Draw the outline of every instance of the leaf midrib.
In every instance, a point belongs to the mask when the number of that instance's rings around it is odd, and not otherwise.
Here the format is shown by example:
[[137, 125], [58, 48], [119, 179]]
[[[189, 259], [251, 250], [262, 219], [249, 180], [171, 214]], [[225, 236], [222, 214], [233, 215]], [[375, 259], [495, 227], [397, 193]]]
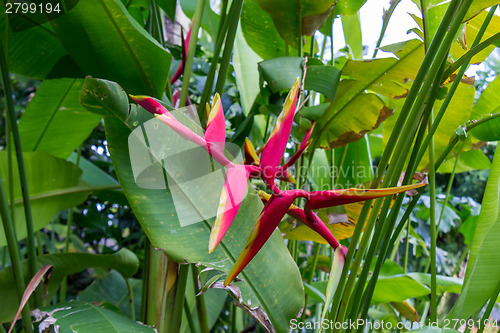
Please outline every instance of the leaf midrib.
[[99, 0], [109, 19], [116, 31], [122, 41], [122, 42], [127, 49], [135, 64], [141, 77], [144, 82], [146, 87], [149, 87], [150, 91], [149, 92], [154, 95], [154, 91], [152, 86], [151, 86], [147, 76], [137, 57], [129, 43], [121, 30], [118, 26], [116, 22], [103, 0]]

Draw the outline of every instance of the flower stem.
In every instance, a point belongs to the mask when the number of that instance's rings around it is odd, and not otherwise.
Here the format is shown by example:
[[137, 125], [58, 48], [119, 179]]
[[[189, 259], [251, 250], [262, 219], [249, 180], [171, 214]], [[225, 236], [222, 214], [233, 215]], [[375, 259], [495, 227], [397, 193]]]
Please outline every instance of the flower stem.
[[[21, 145], [19, 132], [13, 102], [6, 56], [5, 50], [2, 42], [0, 42], [0, 61], [2, 82], [5, 94], [6, 108], [9, 115], [11, 129], [15, 147], [22, 194], [24, 203], [24, 209], [26, 222], [27, 238], [28, 259], [29, 265], [29, 276], [33, 276], [37, 273], [36, 264], [36, 257], [35, 236], [30, 202], [29, 191], [25, 169], [23, 153]], [[40, 303], [39, 293], [35, 292], [35, 307]]]

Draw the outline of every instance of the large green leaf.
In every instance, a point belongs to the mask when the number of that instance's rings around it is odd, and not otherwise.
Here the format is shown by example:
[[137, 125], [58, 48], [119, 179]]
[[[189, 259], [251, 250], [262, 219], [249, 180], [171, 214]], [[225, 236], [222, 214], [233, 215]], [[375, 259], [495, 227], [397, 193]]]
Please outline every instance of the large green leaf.
[[79, 146], [88, 136], [101, 119], [100, 116], [90, 113], [79, 104], [79, 95], [84, 79], [55, 79], [53, 80], [44, 80], [29, 104], [19, 123], [19, 129], [24, 151], [39, 151], [46, 152], [61, 158], [67, 158], [75, 148]]
[[348, 61], [342, 70], [342, 74], [349, 77], [340, 81], [337, 91], [335, 101], [325, 112], [318, 121], [313, 134], [314, 139], [319, 141], [319, 146], [326, 148], [335, 148], [360, 139], [366, 132], [375, 128], [392, 113], [385, 105], [381, 98], [374, 93], [392, 98], [403, 95], [408, 91], [404, 85], [406, 80], [414, 78], [423, 57], [423, 44], [416, 40], [412, 40], [403, 45], [396, 45], [386, 49], [392, 51], [399, 59], [392, 58], [380, 59], [369, 61]]
[[[299, 38], [300, 34], [313, 35], [315, 31], [323, 26], [330, 13], [333, 9], [336, 2], [332, 0], [304, 0], [291, 2], [287, 0], [255, 0], [258, 5], [270, 16], [281, 37], [289, 44], [297, 48]], [[302, 32], [300, 29], [302, 26]]]
[[[500, 79], [498, 76], [494, 81], [490, 82], [484, 91], [482, 92], [480, 97], [472, 110], [471, 119], [478, 120], [484, 115], [496, 113], [500, 112]], [[485, 123], [477, 127], [470, 131], [473, 136], [481, 140], [488, 141], [496, 141], [500, 140], [500, 118], [496, 118]]]
[[355, 14], [362, 7], [366, 1], [367, 0], [338, 0], [336, 5], [334, 14], [349, 15]]
[[[210, 288], [203, 294], [204, 296], [205, 307], [207, 312], [207, 317], [208, 327], [211, 329], [219, 318], [224, 307], [224, 305], [228, 297], [227, 293], [223, 290]], [[187, 283], [185, 301], [190, 311], [192, 319], [194, 323], [196, 332], [200, 332], [203, 330], [199, 328], [198, 312], [196, 306], [196, 297], [193, 283]], [[186, 313], [183, 313], [183, 318], [181, 324], [180, 332], [187, 333], [191, 333], [187, 320]], [[199, 274], [203, 276], [203, 273]]]
[[346, 15], [341, 17], [344, 36], [345, 42], [349, 47], [353, 59], [362, 59], [363, 53], [363, 49], [361, 27], [359, 14], [355, 14], [351, 15]]
[[499, 208], [500, 186], [500, 152], [497, 148], [493, 161], [482, 204], [481, 211], [477, 223], [476, 229], [470, 246], [471, 250], [464, 280], [464, 285], [462, 291], [458, 300], [448, 317], [451, 318], [468, 318], [478, 312], [497, 289], [498, 284], [500, 280], [500, 257], [498, 254], [498, 240], [500, 236], [500, 212]]
[[[268, 84], [271, 91], [276, 92], [291, 88], [297, 77], [303, 77], [304, 60], [300, 57], [279, 57], [260, 62], [258, 65], [261, 76]], [[334, 99], [340, 75], [340, 70], [332, 66], [327, 66], [310, 61], [307, 65], [307, 69], [304, 84], [305, 90], [312, 90], [323, 94], [331, 99]]]
[[[53, 271], [48, 283], [48, 292], [45, 297], [46, 300], [50, 300], [57, 290], [64, 276], [76, 273], [88, 268], [94, 267], [111, 268], [115, 269], [121, 273], [124, 277], [130, 277], [137, 272], [139, 266], [139, 262], [135, 254], [125, 248], [116, 253], [108, 255], [100, 255], [85, 253], [63, 253], [46, 255], [37, 257], [37, 268], [50, 263], [53, 267]], [[0, 307], [0, 322], [8, 322], [13, 318], [19, 305], [16, 289], [16, 284], [13, 277], [12, 265], [0, 271], [0, 299], [2, 299], [2, 307]], [[28, 282], [31, 278], [29, 275], [28, 262], [25, 260], [22, 267], [25, 281]]]
[[130, 94], [147, 94], [161, 97], [167, 81], [170, 67], [171, 55], [148, 34], [128, 13], [120, 1], [116, 0], [100, 0], [94, 2], [80, 1], [72, 10], [52, 21], [56, 33], [65, 49], [85, 75], [89, 75], [106, 78], [120, 83]]
[[110, 309], [107, 309], [97, 305], [80, 301], [73, 301], [42, 309], [40, 315], [43, 317], [42, 322], [52, 329], [58, 325], [58, 332], [65, 333], [79, 332], [80, 333], [114, 333], [112, 332], [121, 333], [125, 332], [130, 333], [153, 333], [157, 330], [134, 321]]
[[[32, 152], [30, 153], [24, 153], [24, 159], [26, 170], [26, 174], [29, 192], [31, 199], [31, 204], [34, 226], [35, 231], [41, 229], [50, 222], [54, 215], [64, 209], [72, 207], [80, 203], [91, 193], [82, 186], [79, 192], [73, 191], [78, 190], [81, 172], [74, 164], [41, 152]], [[26, 237], [26, 225], [17, 165], [15, 162], [13, 168], [14, 173], [13, 178], [15, 182], [14, 190], [15, 206], [15, 217], [16, 235], [19, 240]], [[9, 179], [8, 175], [7, 158], [7, 153], [3, 150], [0, 154], [0, 174], [3, 180]], [[3, 230], [3, 226], [0, 226], [0, 246], [6, 245], [6, 241]], [[59, 193], [64, 195], [58, 195], [54, 192], [60, 191], [64, 192], [66, 190], [74, 190], [70, 193]], [[9, 186], [5, 186], [8, 192]]]
[[[149, 239], [155, 247], [164, 249], [169, 257], [180, 262], [193, 262], [202, 264], [227, 273], [238, 256], [263, 206], [255, 192], [251, 189], [242, 204], [236, 218], [222, 242], [212, 254], [208, 254], [208, 241], [213, 218], [182, 226], [179, 217], [196, 214], [202, 204], [215, 203], [213, 210], [217, 209], [219, 192], [215, 186], [222, 188], [222, 184], [212, 184], [204, 180], [193, 182], [193, 186], [212, 187], [210, 194], [203, 194], [194, 188], [196, 195], [188, 196], [187, 206], [183, 209], [175, 203], [173, 193], [177, 187], [165, 188], [165, 179], [160, 162], [161, 156], [173, 148], [178, 149], [188, 142], [175, 135], [168, 135], [169, 128], [157, 120], [144, 123], [153, 116], [139, 108], [137, 115], [132, 112], [128, 120], [129, 127], [119, 119], [111, 115], [104, 118], [110, 154], [118, 177], [130, 204]], [[254, 315], [272, 324], [277, 331], [288, 330], [289, 320], [297, 316], [303, 304], [303, 289], [300, 274], [285, 245], [279, 231], [276, 231], [258, 254], [240, 275], [242, 281], [234, 283], [228, 290]], [[165, 159], [166, 171], [174, 175], [172, 171], [185, 172], [193, 180], [207, 175], [203, 169], [203, 158], [195, 154], [192, 161], [188, 153], [169, 160]], [[199, 132], [201, 129], [180, 112], [174, 112], [175, 116], [186, 125]], [[100, 97], [93, 94], [86, 94], [81, 100]], [[148, 141], [151, 147], [139, 146]], [[132, 128], [138, 129], [132, 133]], [[145, 134], [141, 139], [143, 129]], [[214, 285], [221, 287], [222, 283]]]
[[[61, 43], [50, 22], [46, 22], [42, 24], [38, 24], [32, 20], [33, 16], [32, 14], [25, 15], [17, 15], [17, 20], [13, 20], [10, 15], [7, 30], [1, 29], [7, 32], [9, 68], [11, 72], [33, 78], [42, 79], [48, 77], [81, 77], [83, 74], [65, 49]], [[0, 13], [0, 27], [5, 27], [7, 15], [3, 9]], [[65, 4], [70, 11], [73, 6], [69, 1]]]
[[[471, 49], [473, 43], [486, 17], [487, 13], [484, 11], [474, 17], [468, 15], [468, 21], [464, 26], [464, 30], [460, 32], [456, 41], [451, 46], [450, 53], [450, 57], [454, 62]], [[449, 4], [450, 3], [437, 0], [426, 0], [424, 3], [424, 20], [416, 16], [412, 15], [422, 31], [425, 24], [425, 37], [428, 45], [429, 45], [438, 27]], [[480, 42], [484, 41], [497, 33], [500, 29], [500, 17], [495, 15], [490, 22]], [[492, 44], [473, 56], [470, 62], [476, 64], [482, 62], [495, 48]], [[473, 1], [471, 8], [477, 7], [473, 5], [483, 1]], [[420, 1], [416, 1], [420, 7]], [[489, 7], [487, 6], [480, 8], [483, 9]]]
[[237, 31], [234, 45], [233, 58], [232, 56], [236, 79], [236, 82], [239, 89], [240, 97], [243, 111], [245, 115], [248, 115], [255, 99], [259, 92], [259, 74], [257, 65], [262, 59], [249, 47], [242, 34], [241, 29], [241, 24], [240, 24]]
[[[126, 315], [130, 317], [130, 301], [129, 294], [123, 291], [128, 289], [123, 276], [115, 270], [111, 270], [103, 279], [97, 279], [77, 296], [77, 300], [89, 302], [107, 302], [117, 307]], [[139, 319], [140, 313], [142, 284], [141, 280], [129, 278], [128, 280], [133, 294], [135, 317]]]
[[[241, 15], [241, 25], [243, 36], [250, 47], [263, 59], [268, 59], [286, 55], [286, 47], [285, 42], [278, 33], [272, 22], [270, 15], [260, 8], [260, 7], [255, 0], [245, 0], [243, 3]], [[255, 22], [262, 22], [259, 24], [255, 24]]]
[[[455, 135], [455, 130], [469, 120], [474, 100], [475, 89], [471, 85], [460, 83], [438, 127], [434, 136], [434, 148], [436, 156], [440, 156], [445, 150], [448, 145], [451, 136]], [[398, 116], [405, 100], [401, 99], [395, 101], [393, 104], [395, 108], [395, 115], [384, 122], [383, 133], [383, 141], [385, 145], [393, 130]], [[425, 153], [419, 165], [419, 170], [424, 170], [428, 164], [428, 154]], [[449, 162], [439, 171], [443, 172], [448, 171], [450, 163], [452, 168], [456, 157], [450, 154]], [[434, 106], [434, 116], [436, 116], [444, 100], [436, 100]], [[472, 161], [478, 167], [482, 166], [488, 168], [489, 162], [484, 165], [484, 160], [479, 158]], [[457, 172], [467, 171], [466, 165], [461, 164]], [[471, 149], [471, 142], [466, 143], [465, 150]], [[480, 151], [476, 151], [476, 156], [483, 153]], [[451, 83], [443, 87], [449, 88]]]
[[[426, 296], [430, 293], [430, 284], [431, 278], [430, 274], [422, 273], [413, 273], [385, 274], [382, 272], [377, 282], [372, 299], [372, 304], [376, 304], [394, 302], [401, 302], [411, 298]], [[445, 292], [455, 293], [459, 293], [461, 289], [462, 283], [461, 279], [439, 275], [437, 275], [437, 291], [441, 294]], [[326, 281], [312, 283], [313, 285], [319, 291], [324, 293], [326, 289]]]

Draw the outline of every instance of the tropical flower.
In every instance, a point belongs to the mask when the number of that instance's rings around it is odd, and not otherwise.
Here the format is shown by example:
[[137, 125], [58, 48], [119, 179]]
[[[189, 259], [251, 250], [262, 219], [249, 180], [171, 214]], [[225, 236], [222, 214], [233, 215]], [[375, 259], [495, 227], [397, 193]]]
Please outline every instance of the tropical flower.
[[[288, 170], [299, 158], [310, 143], [309, 139], [314, 125], [308, 130], [296, 153], [281, 167], [281, 163], [290, 135], [296, 110], [299, 82], [297, 78], [285, 101], [283, 109], [278, 117], [267, 142], [261, 150], [260, 158], [249, 139], [245, 143], [245, 165], [239, 165], [232, 162], [223, 154], [226, 136], [224, 114], [218, 93], [214, 98], [208, 118], [206, 131], [203, 137], [196, 134], [178, 121], [159, 103], [150, 97], [138, 96], [131, 96], [136, 102], [174, 130], [182, 137], [197, 144], [208, 152], [215, 160], [226, 168], [225, 181], [221, 195], [216, 217], [209, 240], [209, 254], [213, 251], [221, 241], [237, 214], [245, 194], [249, 178], [261, 178], [272, 194], [259, 193], [265, 204], [238, 259], [227, 276], [224, 285], [230, 284], [254, 257], [270, 237], [284, 216], [288, 214], [298, 219], [320, 235], [336, 250], [340, 245], [330, 231], [313, 210], [373, 199], [396, 194], [426, 185], [422, 183], [383, 189], [359, 189], [355, 188], [339, 190], [316, 191], [308, 192], [302, 189], [280, 190], [275, 183], [276, 179], [296, 182]], [[304, 210], [292, 203], [299, 198], [305, 198]], [[345, 256], [347, 249], [341, 246], [341, 254]]]

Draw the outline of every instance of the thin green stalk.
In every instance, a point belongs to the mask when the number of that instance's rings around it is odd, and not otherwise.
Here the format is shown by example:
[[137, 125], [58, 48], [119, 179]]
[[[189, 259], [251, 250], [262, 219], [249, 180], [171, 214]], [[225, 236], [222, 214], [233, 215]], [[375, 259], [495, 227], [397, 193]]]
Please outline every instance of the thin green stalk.
[[403, 267], [404, 273], [407, 273], [408, 260], [409, 256], [409, 239], [410, 233], [411, 221], [409, 217], [407, 220], [406, 226], [407, 226], [406, 230], [405, 245], [405, 250], [403, 260]]
[[7, 162], [8, 168], [9, 190], [9, 202], [12, 219], [15, 222], [15, 204], [12, 204], [15, 202], [14, 177], [13, 170], [12, 147], [12, 143], [11, 126], [10, 124], [11, 120], [8, 112], [6, 112], [6, 140]]
[[[389, 242], [390, 236], [396, 222], [397, 217], [397, 213], [401, 207], [403, 199], [403, 195], [398, 197], [392, 208], [389, 216], [386, 220], [387, 213], [390, 206], [391, 199], [386, 197], [380, 216], [379, 222], [375, 231], [374, 240], [368, 252], [367, 257], [363, 270], [358, 282], [355, 299], [357, 300], [357, 305], [352, 312], [357, 313], [359, 307], [367, 301], [366, 297], [371, 297], [371, 289], [364, 293], [364, 298], [361, 297], [361, 293], [364, 288], [365, 282], [368, 276], [371, 260], [374, 256], [381, 243], [382, 244], [376, 266], [371, 279], [370, 283], [375, 283], [388, 251], [389, 247], [397, 242], [394, 238]], [[426, 128], [423, 124], [427, 123], [431, 117], [431, 112], [425, 112], [414, 145], [407, 169], [412, 170], [419, 163], [416, 159], [417, 155], [425, 134]], [[426, 105], [427, 110], [431, 109], [437, 95], [439, 88], [439, 83], [436, 76], [434, 84], [431, 89]], [[401, 172], [405, 159], [398, 159], [396, 163], [396, 170], [394, 174], [397, 175]], [[414, 171], [406, 172], [403, 182], [405, 184], [410, 181]], [[395, 237], [397, 237], [402, 230], [404, 222], [401, 222], [396, 229]], [[409, 148], [411, 141], [406, 140], [406, 146], [405, 150]], [[388, 185], [394, 186], [398, 176]], [[445, 61], [443, 61], [440, 71], [444, 69]], [[380, 244], [380, 239], [381, 235], [385, 235], [383, 240]], [[386, 177], [389, 177], [391, 169], [390, 167]]]
[[[458, 12], [453, 19], [449, 31], [446, 35], [443, 40], [439, 39], [440, 44], [437, 52], [428, 71], [427, 77], [423, 83], [420, 92], [417, 96], [410, 113], [409, 120], [405, 125], [401, 133], [397, 133], [403, 140], [399, 142], [394, 151], [393, 156], [398, 156], [398, 159], [402, 160], [401, 156], [404, 156], [410, 145], [425, 101], [427, 97], [427, 92], [439, 74], [443, 62], [454, 39], [455, 33], [458, 29], [464, 16], [470, 4], [470, 0], [465, 0]], [[344, 298], [337, 320], [342, 321], [346, 313], [348, 300], [367, 244], [376, 217], [373, 212], [366, 225], [365, 234], [362, 239], [354, 262], [351, 266], [351, 275], [347, 282], [344, 293]], [[394, 182], [394, 175], [398, 176], [398, 172], [394, 172], [402, 169], [402, 163], [399, 161], [397, 163], [391, 163], [384, 179], [382, 187], [390, 185]], [[388, 147], [386, 147], [374, 180], [377, 184], [388, 161]], [[417, 84], [414, 82], [402, 110], [397, 122], [399, 122], [401, 117], [405, 112], [405, 106], [409, 110], [413, 100], [409, 100], [413, 89]], [[456, 8], [451, 3], [440, 25], [440, 29], [448, 16], [454, 16], [449, 12]], [[426, 57], [431, 53], [437, 39], [438, 33], [436, 35], [429, 47]], [[377, 200], [374, 205], [373, 211], [376, 212], [380, 209], [380, 200]], [[396, 136], [392, 135], [389, 142], [396, 141]]]
[[[313, 259], [310, 271], [309, 270], [310, 274], [308, 278], [308, 284], [311, 285], [314, 279], [314, 275], [316, 268], [318, 260], [318, 258], [321, 247], [322, 244], [318, 243], [317, 243], [315, 247], [315, 251], [313, 255]], [[305, 296], [304, 309], [300, 321], [304, 321], [305, 319], [308, 301], [309, 296], [306, 292]]]
[[[463, 125], [461, 127], [467, 132], [480, 125], [485, 123], [489, 121], [500, 117], [500, 112], [498, 113], [490, 114], [483, 116], [483, 118], [476, 120], [470, 121]], [[458, 142], [460, 138], [458, 134], [455, 134], [450, 141], [448, 145], [443, 152], [436, 161], [436, 165], [442, 164], [448, 155]]]
[[393, 0], [391, 1], [390, 2], [390, 6], [385, 12], [384, 10], [383, 18], [383, 22], [380, 34], [376, 44], [372, 58], [375, 58], [378, 52], [379, 48], [384, 36], [390, 19], [395, 9], [401, 0]]
[[[460, 82], [460, 80], [463, 76], [470, 62], [470, 58], [466, 61], [462, 62], [462, 66], [461, 66], [456, 78], [451, 86], [446, 98], [441, 106], [441, 107], [424, 142], [422, 146], [423, 148], [419, 153], [417, 160], [420, 161], [422, 158], [430, 142], [430, 138], [434, 136], [438, 126], [443, 117]], [[478, 44], [485, 32], [488, 25], [492, 18], [497, 6], [493, 6], [490, 10], [472, 44], [472, 49]], [[447, 77], [445, 74], [441, 77]], [[457, 63], [455, 61], [454, 65]]]
[[430, 199], [430, 226], [431, 248], [430, 254], [431, 258], [431, 314], [430, 318], [432, 322], [435, 322], [437, 318], [437, 287], [436, 276], [437, 272], [436, 265], [436, 251], [437, 241], [436, 216], [435, 212], [436, 208], [436, 185], [435, 176], [434, 153], [434, 140], [432, 136], [429, 147], [429, 174], [428, 172]]
[[342, 149], [337, 165], [337, 171], [334, 176], [334, 182], [335, 186], [337, 184], [340, 172], [341, 169], [344, 163], [347, 153], [349, 144], [343, 146]]
[[2, 255], [1, 268], [3, 269], [6, 265], [7, 258], [8, 252], [8, 247], [6, 246], [4, 246], [2, 250]]
[[192, 268], [192, 274], [193, 284], [195, 295], [196, 307], [199, 321], [200, 331], [204, 333], [208, 333], [209, 331], [208, 321], [206, 308], [203, 294], [196, 296], [199, 291], [198, 281], [199, 269], [193, 263]]
[[[17, 239], [15, 233], [15, 229], [8, 204], [3, 181], [0, 175], [0, 212], [3, 224], [5, 235], [13, 269], [14, 279], [19, 302], [21, 301], [25, 289], [24, 278]], [[22, 319], [25, 331], [31, 333], [32, 331], [30, 311], [30, 306], [28, 301], [22, 311]], [[0, 52], [4, 52], [1, 49]]]
[[[222, 1], [222, 5], [217, 36], [214, 48], [214, 52], [212, 60], [209, 69], [199, 105], [202, 106], [207, 103], [211, 95], [214, 84], [214, 80], [220, 54], [225, 38], [229, 21], [226, 15], [228, 0]], [[204, 126], [206, 122], [206, 117], [202, 117], [202, 111], [205, 110], [201, 107], [199, 109], [199, 117], [202, 124]]]
[[[192, 65], [198, 39], [198, 35], [201, 23], [201, 21], [206, 0], [197, 0], [196, 8], [194, 14], [192, 25], [192, 29], [186, 62], [185, 61], [184, 68], [182, 86], [179, 103], [181, 108], [185, 106], [188, 94], [189, 83], [192, 70]], [[204, 106], [200, 106], [200, 108], [204, 108]]]
[[[71, 228], [73, 220], [74, 212], [73, 208], [69, 208], [68, 210], [68, 214], [66, 230], [66, 236], [65, 240], [64, 251], [62, 252], [66, 253], [69, 251]], [[60, 296], [60, 303], [65, 302], [66, 298], [67, 286], [67, 277], [65, 276], [61, 285]], [[77, 152], [76, 165], [78, 168], [80, 159], [81, 156], [82, 146], [79, 146]]]
[[395, 258], [399, 249], [399, 244], [401, 241], [402, 236], [403, 238], [403, 230], [402, 230], [397, 234], [397, 238], [395, 243], [394, 244], [393, 249], [389, 258], [389, 260], [394, 261], [395, 261]]
[[452, 277], [456, 275], [458, 271], [459, 267], [460, 269], [461, 264], [465, 259], [469, 251], [469, 247], [467, 246], [464, 250], [458, 262], [450, 276]]
[[[489, 320], [489, 317], [495, 304], [500, 292], [500, 284], [499, 282], [495, 291], [489, 301], [486, 309], [484, 313], [482, 318], [480, 327], [478, 328], [477, 333], [481, 333], [484, 331], [486, 320]], [[492, 326], [494, 325], [489, 325]]]
[[130, 319], [133, 321], [135, 321], [135, 311], [134, 302], [133, 289], [132, 289], [129, 281], [127, 278], [123, 277], [127, 287], [129, 299], [129, 305], [130, 315]]
[[40, 231], [36, 231], [38, 232], [35, 232], [36, 239], [37, 251], [38, 256], [42, 256], [44, 254], [42, 240]]
[[[35, 238], [30, 199], [22, 149], [21, 145], [19, 132], [13, 102], [6, 57], [6, 54], [3, 47], [3, 42], [0, 42], [0, 61], [2, 81], [5, 94], [6, 108], [9, 115], [11, 128], [15, 147], [19, 174], [22, 194], [24, 202], [24, 209], [26, 222], [27, 238], [28, 259], [29, 267], [29, 276], [33, 276], [37, 273], [36, 264], [37, 254], [36, 256]], [[39, 294], [35, 292], [35, 306], [39, 305]]]
[[442, 77], [444, 81], [448, 77], [461, 66], [465, 63], [470, 62], [471, 58], [475, 55], [491, 45], [492, 45], [500, 40], [500, 33], [496, 33], [496, 34], [490, 37], [481, 43], [472, 48], [465, 54], [455, 62], [444, 72]]
[[437, 224], [437, 229], [438, 231], [443, 217], [444, 215], [445, 208], [449, 199], [450, 199], [451, 189], [453, 184], [454, 178], [460, 157], [461, 154], [465, 145], [465, 141], [463, 141], [461, 145], [457, 154], [456, 158], [447, 186], [445, 198], [443, 202], [442, 207], [439, 218]]
[[149, 262], [151, 249], [150, 242], [148, 238], [144, 236], [145, 241], [144, 242], [144, 247], [145, 251], [144, 255], [144, 259], [142, 267], [142, 283], [141, 304], [140, 317], [140, 321], [147, 324], [147, 314], [149, 305], [147, 301], [148, 297], [150, 284], [149, 283]]
[[[395, 214], [401, 206], [403, 199], [403, 195], [399, 195], [391, 211], [391, 215], [387, 219], [386, 217], [392, 202], [392, 198], [387, 198], [383, 199], [383, 204], [378, 223], [375, 229], [362, 271], [354, 291], [355, 296], [352, 297], [348, 308], [344, 302], [344, 305], [342, 313], [346, 313], [347, 309], [353, 318], [357, 313], [361, 305], [362, 293], [365, 287], [365, 283], [369, 273], [369, 268], [377, 250], [379, 248], [381, 239], [384, 235], [388, 236], [393, 228], [396, 221], [397, 215]], [[393, 178], [392, 182], [388, 182], [385, 186], [395, 186], [406, 159], [400, 158], [391, 164], [387, 172], [385, 180]], [[380, 204], [376, 203], [368, 220], [366, 230], [371, 230], [372, 228], [368, 229], [368, 226], [373, 226], [377, 218]], [[436, 81], [431, 90], [426, 106], [431, 108], [437, 95], [439, 85]], [[421, 125], [414, 147], [418, 149], [423, 138], [424, 129]], [[362, 239], [360, 245], [360, 249], [366, 248], [370, 238], [370, 234], [365, 234]], [[404, 143], [404, 151], [408, 150], [411, 143], [410, 136], [413, 137], [413, 131]], [[409, 182], [411, 178], [410, 174], [406, 174], [403, 183]], [[424, 113], [423, 121], [427, 121], [430, 117], [430, 113]], [[416, 154], [414, 149], [410, 159], [411, 164]], [[357, 256], [355, 260], [361, 264], [362, 257]], [[348, 283], [351, 287], [356, 280], [352, 279]], [[385, 256], [379, 255], [378, 260], [385, 260]], [[388, 251], [388, 247], [381, 252]], [[399, 147], [399, 143], [396, 150], [396, 152]], [[444, 65], [442, 65], [441, 70], [443, 69]], [[386, 245], [385, 243], [382, 248]]]
[[[174, 320], [169, 324], [170, 327], [179, 329], [181, 321], [182, 315], [183, 305], [185, 301], [185, 293], [187, 280], [189, 269], [189, 265], [180, 265], [178, 274], [177, 279], [177, 284], [176, 288], [175, 301], [173, 305], [173, 316]], [[176, 332], [173, 329], [172, 332]]]
[[229, 26], [228, 26], [224, 49], [216, 85], [215, 90], [218, 94], [222, 95], [229, 66], [232, 54], [233, 47], [241, 11], [243, 0], [233, 0], [232, 7], [234, 6], [234, 10], [231, 8], [231, 15], [229, 18]]
[[184, 312], [186, 316], [189, 328], [191, 333], [197, 333], [196, 328], [195, 330], [194, 322], [192, 316], [191, 311], [186, 301], [185, 301], [183, 306], [184, 308]]
[[[382, 258], [384, 258], [385, 254], [384, 247], [382, 247], [376, 265], [373, 275], [364, 293], [360, 303], [363, 305], [360, 317], [362, 318], [366, 318], [370, 304], [369, 298], [371, 299], [383, 262]], [[419, 190], [419, 195], [416, 195], [409, 204], [403, 216], [400, 221], [408, 220], [411, 213], [413, 209], [416, 205], [418, 201], [419, 196], [424, 190], [423, 188]], [[393, 244], [396, 240], [396, 238], [404, 225], [404, 223], [400, 222], [394, 231], [393, 236], [389, 242], [387, 242], [387, 238], [389, 238], [391, 234], [387, 233], [384, 238], [383, 244], [388, 243], [386, 250], [389, 244]], [[394, 212], [396, 212], [400, 209], [394, 209]], [[359, 328], [357, 332], [362, 332]], [[389, 220], [392, 218], [389, 216]]]

